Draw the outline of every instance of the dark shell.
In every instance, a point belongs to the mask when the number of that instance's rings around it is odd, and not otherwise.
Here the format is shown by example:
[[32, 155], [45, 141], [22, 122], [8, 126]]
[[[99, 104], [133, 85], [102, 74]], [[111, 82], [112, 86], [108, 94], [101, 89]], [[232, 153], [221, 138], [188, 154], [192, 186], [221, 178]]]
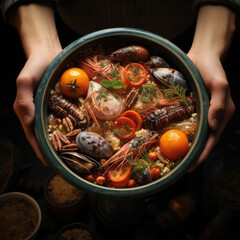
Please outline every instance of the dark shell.
[[112, 156], [113, 154], [113, 150], [111, 146], [102, 136], [98, 134], [93, 132], [84, 131], [80, 133], [79, 133], [76, 138], [76, 142], [81, 153], [82, 152], [83, 152], [93, 157], [100, 158], [108, 158]]
[[100, 168], [100, 165], [97, 161], [90, 157], [77, 152], [63, 152], [61, 155], [61, 157], [64, 161], [71, 169], [79, 174], [83, 174], [88, 173], [92, 170], [95, 169]]
[[135, 179], [138, 185], [143, 185], [148, 183], [151, 182], [151, 176], [150, 171], [148, 167], [147, 167], [143, 169], [140, 169], [142, 170], [136, 172], [135, 175]]
[[159, 68], [169, 68], [169, 64], [161, 57], [157, 56], [151, 56], [150, 61], [151, 59], [151, 61], [154, 66], [154, 67]]
[[189, 88], [185, 79], [183, 75], [178, 71], [174, 69], [168, 68], [156, 68], [152, 70], [152, 72], [153, 76], [162, 83], [168, 86], [172, 85], [172, 84], [176, 86], [177, 85], [181, 86], [187, 89]]

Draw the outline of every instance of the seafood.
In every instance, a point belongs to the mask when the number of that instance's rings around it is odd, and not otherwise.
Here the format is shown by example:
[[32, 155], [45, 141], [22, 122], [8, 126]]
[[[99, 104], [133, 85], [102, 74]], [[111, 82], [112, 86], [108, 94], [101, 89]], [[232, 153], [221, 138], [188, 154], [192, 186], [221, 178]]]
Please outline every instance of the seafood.
[[194, 135], [197, 125], [197, 121], [196, 114], [192, 114], [196, 116], [193, 116], [185, 120], [178, 122], [171, 123], [166, 129], [167, 130], [173, 129], [177, 129], [183, 132], [187, 136], [190, 141], [193, 139]]
[[94, 57], [87, 58], [83, 61], [81, 61], [80, 67], [88, 74], [89, 78], [99, 81], [105, 78], [110, 78], [108, 74], [109, 73], [115, 68], [114, 64], [112, 63], [107, 59], [106, 58], [104, 59], [97, 55], [92, 56]]
[[169, 64], [161, 57], [157, 56], [152, 56], [151, 55], [150, 60], [152, 64], [155, 68], [169, 68]]
[[[50, 140], [53, 148], [67, 166], [78, 175], [93, 183], [104, 186], [118, 188], [140, 186], [156, 180], [171, 170], [180, 161], [172, 161], [164, 152], [160, 146], [160, 140], [165, 132], [170, 129], [178, 129], [186, 135], [190, 144], [194, 138], [197, 127], [197, 113], [195, 113], [195, 105], [196, 101], [188, 87], [187, 80], [179, 71], [174, 69], [156, 52], [152, 52], [143, 46], [135, 45], [126, 46], [122, 45], [118, 49], [108, 43], [94, 46], [84, 46], [84, 51], [80, 51], [68, 65], [84, 70], [90, 79], [86, 93], [78, 98], [72, 98], [59, 87], [61, 77], [57, 76], [55, 86], [49, 97], [48, 128]], [[168, 142], [165, 148], [169, 148]]]
[[139, 185], [143, 185], [148, 183], [151, 182], [151, 177], [150, 170], [147, 166], [146, 168], [139, 170], [141, 171], [136, 172], [135, 177], [136, 181]]
[[86, 128], [88, 124], [88, 120], [87, 117], [77, 106], [70, 102], [61, 95], [56, 94], [52, 94], [54, 95], [51, 95], [48, 101], [49, 107], [52, 112], [54, 112], [55, 115], [60, 118], [64, 118], [68, 117], [71, 121], [72, 122], [74, 127], [77, 128]]
[[158, 142], [159, 138], [159, 137], [158, 133], [154, 131], [150, 131], [140, 136], [135, 138], [127, 143], [110, 158], [104, 163], [103, 167], [111, 166], [117, 163], [121, 166], [125, 164], [128, 158], [136, 158], [139, 154], [140, 156], [142, 149], [146, 149], [151, 147]]
[[169, 86], [172, 84], [176, 86], [177, 85], [179, 85], [187, 89], [189, 88], [187, 83], [183, 75], [178, 71], [174, 69], [168, 68], [154, 68], [156, 69], [152, 69], [152, 73], [155, 78], [165, 85]]
[[92, 170], [95, 169], [100, 168], [100, 164], [97, 161], [90, 157], [82, 154], [78, 152], [63, 152], [61, 155], [61, 157], [71, 169], [80, 174], [88, 173]]
[[119, 49], [115, 51], [110, 54], [110, 59], [114, 61], [124, 62], [127, 61], [135, 62], [138, 61], [146, 61], [150, 56], [150, 54], [148, 50], [144, 47], [136, 45], [131, 45], [133, 46], [124, 47]]
[[82, 152], [83, 152], [93, 157], [100, 158], [108, 158], [112, 156], [113, 154], [113, 150], [111, 146], [102, 136], [98, 134], [93, 132], [83, 131], [77, 135], [76, 140], [77, 145], [81, 153]]
[[157, 109], [153, 108], [150, 109], [145, 112], [140, 113], [140, 115], [143, 120], [143, 122], [144, 126], [152, 130], [162, 130], [163, 128], [176, 121], [180, 121], [189, 118], [191, 115], [195, 110], [195, 99], [192, 97], [187, 97], [188, 106], [182, 104], [179, 106], [169, 106]]
[[90, 81], [90, 86], [88, 91], [88, 95], [85, 101], [85, 106], [88, 111], [97, 125], [98, 125], [97, 120], [105, 121], [112, 120], [116, 118], [122, 113], [123, 109], [123, 102], [121, 98], [116, 98], [113, 94], [113, 93], [109, 91], [100, 84], [96, 82], [92, 81]]

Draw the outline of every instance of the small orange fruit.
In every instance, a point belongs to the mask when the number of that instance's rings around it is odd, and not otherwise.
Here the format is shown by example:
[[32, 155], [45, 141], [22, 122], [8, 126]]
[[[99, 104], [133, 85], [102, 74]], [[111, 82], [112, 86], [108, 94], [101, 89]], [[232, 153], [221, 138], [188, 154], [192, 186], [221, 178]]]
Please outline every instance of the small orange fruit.
[[69, 68], [71, 69], [67, 69], [62, 75], [59, 82], [60, 88], [63, 95], [70, 98], [77, 98], [86, 94], [89, 86], [89, 78], [85, 71], [79, 68]]
[[169, 159], [174, 161], [177, 160], [182, 157], [186, 154], [189, 148], [189, 142], [187, 136], [181, 131], [176, 129], [172, 129], [167, 131], [161, 136], [159, 144], [161, 153]]

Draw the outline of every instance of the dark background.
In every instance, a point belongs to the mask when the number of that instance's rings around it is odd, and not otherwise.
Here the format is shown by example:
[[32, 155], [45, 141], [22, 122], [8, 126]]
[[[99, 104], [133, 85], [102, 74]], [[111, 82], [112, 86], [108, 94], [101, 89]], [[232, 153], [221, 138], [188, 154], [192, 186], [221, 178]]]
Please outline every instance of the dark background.
[[[0, 74], [0, 136], [11, 141], [18, 150], [18, 155], [21, 160], [21, 170], [19, 176], [24, 175], [44, 182], [46, 178], [52, 170], [51, 168], [45, 168], [36, 157], [30, 146], [25, 138], [21, 125], [16, 116], [13, 110], [13, 105], [16, 93], [16, 87], [15, 82], [18, 75], [25, 63], [25, 56], [16, 30], [13, 28], [1, 18], [0, 21], [1, 36], [0, 41], [1, 45], [0, 57], [1, 55]], [[240, 48], [240, 34], [238, 31], [233, 39], [233, 43], [224, 64], [225, 69], [230, 83], [233, 99], [236, 105], [236, 112], [233, 118], [228, 125], [221, 140], [215, 150], [223, 149], [227, 142], [232, 139], [233, 134], [239, 127], [239, 85], [240, 79], [239, 74], [240, 64], [239, 60]], [[215, 216], [203, 213], [204, 204], [200, 204], [191, 217], [181, 223], [180, 227], [169, 233], [157, 233], [166, 239], [197, 239], [209, 221]], [[159, 194], [152, 196], [158, 203], [162, 201], [166, 206], [169, 199], [179, 194], [193, 191], [200, 193], [200, 199], [203, 188], [203, 177], [202, 173], [203, 165], [197, 171], [192, 174], [188, 174], [175, 184]], [[66, 27], [59, 17], [56, 16], [60, 39], [63, 47], [64, 47], [79, 37], [79, 36]], [[180, 48], [187, 52], [191, 45], [191, 41], [193, 34], [194, 26], [176, 39], [174, 41]], [[60, 226], [60, 224], [50, 229], [44, 230], [45, 228], [41, 231], [39, 239], [51, 239]], [[154, 217], [150, 217], [150, 221], [147, 217], [139, 229], [153, 229], [147, 225], [153, 224], [155, 229], [150, 231], [159, 231], [154, 224]], [[95, 229], [96, 222], [92, 223], [94, 218], [91, 207], [84, 221], [93, 225]], [[239, 239], [239, 233], [237, 228], [232, 227], [231, 232], [226, 239]], [[107, 239], [106, 234], [112, 231], [107, 227], [105, 234], [99, 233], [100, 239]], [[41, 193], [35, 196], [45, 209]], [[161, 239], [151, 237], [145, 239]], [[124, 239], [117, 236], [114, 239]], [[126, 238], [125, 239], [138, 239], [136, 238]], [[13, 186], [13, 190], [20, 190], [15, 188]]]

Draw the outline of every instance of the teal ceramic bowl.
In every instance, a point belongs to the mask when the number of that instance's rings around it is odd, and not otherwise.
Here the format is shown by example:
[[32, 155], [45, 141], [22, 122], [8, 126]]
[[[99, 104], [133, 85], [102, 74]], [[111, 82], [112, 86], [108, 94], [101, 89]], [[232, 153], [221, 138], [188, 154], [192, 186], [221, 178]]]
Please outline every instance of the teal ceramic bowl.
[[[126, 28], [113, 28], [99, 31], [92, 33], [78, 39], [65, 48], [51, 63], [45, 72], [37, 89], [35, 100], [36, 111], [35, 120], [35, 130], [38, 141], [44, 155], [56, 172], [73, 185], [89, 193], [97, 195], [113, 197], [123, 197], [134, 198], [149, 195], [169, 186], [175, 182], [186, 173], [189, 168], [197, 159], [205, 143], [208, 126], [207, 122], [208, 104], [208, 98], [204, 84], [198, 71], [187, 55], [171, 42], [157, 35], [143, 30]], [[48, 100], [51, 89], [53, 89], [56, 82], [64, 71], [69, 67], [69, 63], [78, 55], [80, 50], [88, 46], [99, 44], [107, 44], [112, 45], [116, 42], [125, 42], [131, 44], [137, 44], [145, 46], [151, 50], [156, 51], [169, 63], [171, 67], [179, 70], [186, 77], [197, 103], [196, 111], [198, 116], [199, 123], [193, 141], [189, 150], [184, 159], [169, 172], [159, 179], [148, 184], [133, 188], [126, 188], [120, 189], [116, 188], [112, 188], [96, 185], [82, 178], [72, 171], [60, 158], [53, 148], [48, 138], [48, 128], [47, 124], [48, 106]]]

